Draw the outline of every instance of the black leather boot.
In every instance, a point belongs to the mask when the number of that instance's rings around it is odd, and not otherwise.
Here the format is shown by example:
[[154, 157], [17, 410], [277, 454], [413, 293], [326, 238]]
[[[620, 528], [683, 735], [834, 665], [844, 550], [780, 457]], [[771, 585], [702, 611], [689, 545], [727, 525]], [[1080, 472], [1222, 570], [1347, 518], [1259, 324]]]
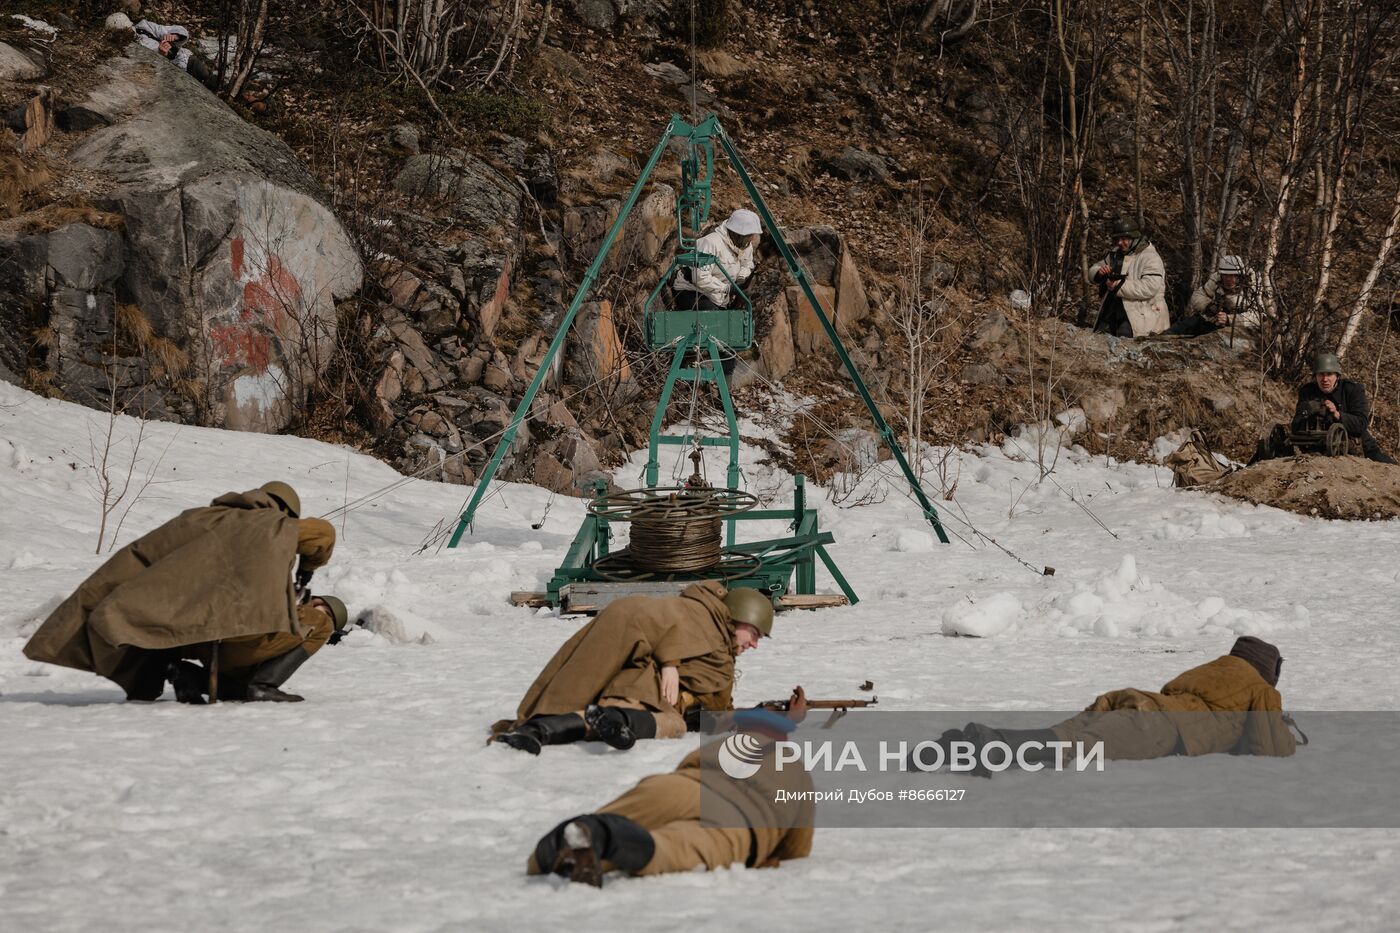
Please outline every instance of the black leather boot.
[[602, 887], [602, 863], [606, 862], [620, 870], [632, 873], [642, 870], [655, 854], [655, 842], [649, 831], [631, 819], [614, 814], [588, 814], [563, 822], [539, 841], [535, 852], [536, 864], [543, 870], [597, 887]]
[[284, 692], [280, 688], [310, 656], [304, 647], [299, 646], [289, 652], [264, 662], [255, 668], [249, 679], [244, 698], [247, 701], [298, 702], [304, 700], [302, 696]]
[[218, 700], [223, 701], [243, 702], [247, 697], [248, 683], [246, 679], [225, 676], [221, 673], [218, 682]]
[[113, 673], [112, 679], [124, 685], [128, 701], [156, 701], [162, 694], [165, 687], [167, 671], [176, 653], [166, 650], [133, 649], [129, 650], [119, 670]]
[[[1023, 757], [1027, 763], [1042, 763], [1056, 761], [1056, 749], [1047, 746], [1052, 742], [1060, 741], [1055, 732], [1050, 728], [1024, 730], [1002, 729], [996, 731], [1018, 757]], [[1030, 743], [1039, 743], [1039, 747], [1026, 749], [1025, 756], [1020, 756], [1021, 747]]]
[[616, 749], [627, 750], [634, 746], [638, 739], [650, 739], [656, 736], [656, 716], [648, 711], [611, 707], [589, 706], [585, 713], [585, 719], [588, 727], [596, 738]]
[[172, 686], [178, 702], [195, 705], [206, 705], [205, 693], [208, 685], [208, 672], [202, 667], [186, 660], [173, 661], [168, 665], [165, 676]]
[[[962, 731], [966, 741], [973, 745], [974, 765], [970, 773], [976, 776], [990, 778], [993, 772], [985, 766], [983, 759], [984, 748], [990, 743], [1003, 740], [1000, 731], [981, 723], [972, 722], [967, 724]], [[998, 752], [999, 756], [1007, 754]]]
[[501, 734], [497, 739], [510, 747], [535, 755], [539, 755], [543, 746], [565, 744], [581, 741], [587, 736], [587, 726], [583, 717], [576, 713], [533, 717], [508, 732]]

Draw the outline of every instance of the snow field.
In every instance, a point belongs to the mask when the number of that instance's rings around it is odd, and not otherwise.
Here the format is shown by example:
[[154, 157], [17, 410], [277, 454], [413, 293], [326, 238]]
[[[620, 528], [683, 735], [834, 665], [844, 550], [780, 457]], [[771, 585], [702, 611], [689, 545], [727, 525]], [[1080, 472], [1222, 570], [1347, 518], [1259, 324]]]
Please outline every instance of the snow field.
[[[466, 489], [415, 482], [334, 520], [342, 534], [334, 560], [314, 581], [369, 617], [371, 627], [318, 654], [290, 683], [308, 702], [279, 706], [124, 704], [116, 687], [94, 676], [28, 662], [19, 648], [45, 614], [99, 563], [87, 433], [102, 415], [0, 384], [0, 812], [0, 930], [613, 930], [1086, 929], [1384, 929], [1400, 902], [1394, 887], [1400, 840], [1393, 830], [819, 830], [812, 857], [771, 870], [612, 880], [601, 892], [523, 876], [523, 862], [538, 836], [563, 818], [606, 802], [645, 775], [674, 767], [693, 742], [650, 742], [622, 755], [594, 743], [547, 751], [539, 760], [484, 742], [489, 723], [511, 714], [527, 684], [579, 621], [509, 606], [509, 591], [542, 588], [584, 514], [579, 501], [511, 485], [492, 496], [463, 548], [413, 554], [436, 522], [461, 508]], [[1116, 686], [1158, 687], [1177, 672], [1225, 652], [1237, 633], [1271, 638], [1288, 659], [1280, 687], [1291, 709], [1396, 709], [1400, 685], [1393, 667], [1399, 523], [1328, 523], [1171, 488], [1169, 471], [1063, 451], [1045, 483], [1032, 456], [986, 447], [948, 458], [954, 501], [936, 500], [954, 543], [940, 546], [896, 482], [876, 504], [838, 509], [808, 487], [837, 543], [829, 549], [862, 599], [856, 607], [780, 616], [774, 639], [742, 658], [736, 700], [779, 698], [799, 682], [814, 696], [848, 696], [870, 678], [883, 709], [1074, 710]], [[299, 489], [306, 514], [321, 514], [397, 480], [394, 470], [359, 454], [315, 441], [151, 424], [141, 470], [169, 444], [148, 493], [124, 521], [120, 543], [219, 493], [282, 478]], [[790, 502], [789, 481], [744, 448], [748, 487]], [[1036, 782], [1020, 774], [999, 790], [1034, 823]], [[1035, 567], [1055, 566], [1053, 578], [1034, 573], [972, 533], [967, 522]], [[617, 479], [633, 486], [639, 457]], [[724, 475], [712, 450], [708, 474]], [[1190, 767], [1186, 760], [1135, 767]]]

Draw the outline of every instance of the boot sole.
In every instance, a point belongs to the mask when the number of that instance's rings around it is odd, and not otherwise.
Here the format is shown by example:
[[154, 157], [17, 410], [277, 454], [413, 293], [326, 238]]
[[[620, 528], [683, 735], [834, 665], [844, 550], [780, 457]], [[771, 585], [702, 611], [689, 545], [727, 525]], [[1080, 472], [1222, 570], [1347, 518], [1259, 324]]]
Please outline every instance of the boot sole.
[[567, 875], [571, 883], [584, 883], [597, 888], [603, 887], [601, 863], [592, 846], [592, 840], [585, 826], [579, 822], [572, 822], [564, 829], [564, 840], [566, 847], [561, 850], [554, 866], [554, 872], [559, 875]]
[[535, 756], [541, 755], [542, 744], [531, 737], [512, 733], [506, 733], [499, 736], [497, 740], [516, 750], [523, 751]]
[[618, 750], [628, 750], [635, 746], [637, 739], [628, 726], [624, 724], [619, 724], [602, 714], [602, 707], [593, 707], [600, 712], [590, 715], [586, 715], [585, 720], [590, 730], [596, 738], [611, 747]]

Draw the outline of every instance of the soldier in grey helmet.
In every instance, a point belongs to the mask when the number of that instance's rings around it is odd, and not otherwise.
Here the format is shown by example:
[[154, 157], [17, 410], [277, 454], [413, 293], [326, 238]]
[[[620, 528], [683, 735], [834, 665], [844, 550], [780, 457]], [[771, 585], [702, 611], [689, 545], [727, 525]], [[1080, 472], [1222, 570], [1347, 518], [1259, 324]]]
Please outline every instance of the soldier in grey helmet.
[[[1291, 426], [1294, 431], [1302, 430], [1313, 416], [1314, 409], [1320, 407], [1322, 417], [1329, 423], [1340, 423], [1345, 427], [1348, 435], [1361, 441], [1364, 454], [1370, 460], [1391, 464], [1397, 462], [1381, 449], [1377, 441], [1369, 432], [1371, 413], [1365, 390], [1361, 383], [1343, 378], [1340, 358], [1334, 353], [1320, 353], [1314, 361], [1314, 379], [1299, 388], [1297, 405]], [[1259, 442], [1256, 453], [1249, 463], [1290, 455], [1285, 439], [1289, 429], [1280, 424], [1274, 427], [1269, 436]]]

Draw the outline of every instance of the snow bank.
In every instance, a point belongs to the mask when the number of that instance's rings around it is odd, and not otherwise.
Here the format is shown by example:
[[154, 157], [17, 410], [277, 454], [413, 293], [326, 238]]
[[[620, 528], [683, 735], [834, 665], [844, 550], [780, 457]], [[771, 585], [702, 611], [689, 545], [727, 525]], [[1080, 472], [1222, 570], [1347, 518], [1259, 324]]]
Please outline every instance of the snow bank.
[[[120, 689], [87, 673], [29, 662], [20, 651], [34, 624], [100, 563], [87, 432], [102, 414], [0, 385], [0, 750], [7, 769], [0, 797], [0, 929], [238, 929], [595, 930], [603, 903], [617, 933], [654, 930], [659, 912], [734, 930], [924, 929], [932, 878], [942, 879], [943, 929], [1084, 929], [1083, 916], [1046, 916], [1044, 891], [1108, 886], [1130, 892], [1100, 905], [1089, 926], [1122, 930], [1181, 914], [1181, 890], [1191, 890], [1193, 926], [1250, 929], [1278, 895], [1273, 865], [1240, 880], [1262, 847], [1295, 868], [1297, 909], [1279, 928], [1368, 927], [1392, 904], [1394, 832], [1221, 830], [1183, 860], [1181, 832], [1092, 830], [818, 831], [811, 856], [773, 871], [728, 871], [609, 881], [602, 893], [524, 875], [523, 862], [541, 834], [569, 815], [594, 810], [647, 775], [671, 771], [691, 747], [687, 740], [646, 742], [623, 754], [591, 742], [534, 757], [484, 742], [491, 722], [510, 716], [538, 670], [581, 623], [509, 605], [510, 590], [541, 590], [583, 519], [581, 501], [514, 484], [494, 485], [472, 534], [454, 551], [420, 547], [435, 524], [458, 514], [467, 489], [420, 481], [377, 495], [401, 477], [376, 460], [323, 442], [150, 423], [145, 429], [150, 456], [169, 446], [150, 494], [135, 503], [118, 545], [214, 495], [277, 478], [294, 484], [309, 515], [367, 498], [342, 519], [333, 562], [315, 575], [314, 588], [340, 595], [367, 625], [316, 654], [289, 684], [306, 703], [200, 707], [122, 702]], [[781, 615], [776, 636], [739, 660], [738, 704], [781, 696], [800, 682], [812, 696], [850, 696], [874, 679], [883, 710], [1074, 710], [1107, 688], [1157, 685], [1226, 651], [1237, 632], [1271, 635], [1288, 660], [1280, 686], [1290, 709], [1400, 709], [1390, 645], [1400, 522], [1333, 523], [1170, 488], [1166, 470], [1066, 454], [1043, 483], [1035, 460], [988, 445], [972, 451], [924, 451], [925, 463], [958, 484], [953, 502], [935, 501], [954, 542], [934, 545], [920, 510], [887, 462], [868, 472], [871, 492], [832, 503], [814, 483], [807, 498], [836, 539], [827, 549], [861, 599], [857, 606]], [[1045, 802], [1043, 775], [1007, 775], [969, 785], [969, 793], [1001, 792], [1033, 822]], [[791, 478], [765, 464], [761, 448], [741, 449], [744, 482], [782, 506], [791, 501]], [[78, 898], [66, 877], [99, 894], [140, 890], [140, 903], [114, 915], [109, 896]], [[1135, 763], [1119, 772], [1128, 785], [1149, 769], [1200, 767], [1184, 760]], [[968, 524], [1033, 566], [1056, 565], [1056, 577], [1038, 576], [969, 529]], [[781, 536], [784, 522], [753, 522], [739, 540]], [[990, 877], [1008, 881], [1000, 900], [968, 894]], [[724, 475], [723, 450], [705, 449], [707, 476]], [[631, 486], [646, 456], [642, 451], [615, 475]], [[781, 433], [743, 418], [740, 432], [773, 440]], [[1339, 916], [1327, 892], [1345, 890], [1353, 907]], [[691, 465], [680, 456], [665, 467], [687, 476]], [[836, 590], [820, 566], [817, 590]]]
[[1177, 518], [1165, 518], [1154, 530], [1153, 535], [1161, 540], [1174, 541], [1198, 538], [1207, 539], [1219, 539], [1244, 537], [1249, 533], [1245, 523], [1235, 516], [1218, 512], [1204, 512], [1192, 514], [1184, 514]]
[[[1001, 592], [979, 599], [968, 597], [943, 612], [941, 629], [945, 634], [988, 637], [1010, 632], [1046, 632], [1063, 636], [1089, 635], [1103, 637], [1150, 636], [1176, 638], [1212, 634], [1223, 636], [1249, 634], [1265, 636], [1287, 626], [1270, 613], [1230, 607], [1221, 596], [1193, 599], [1182, 596], [1140, 574], [1133, 555], [1124, 556], [1116, 569], [1091, 580], [1057, 585], [1059, 589], [1028, 610], [1012, 593]], [[1295, 613], [1293, 625], [1307, 622], [1307, 613]]]
[[947, 635], [957, 635], [973, 637], [988, 637], [998, 635], [1012, 627], [1025, 616], [1025, 610], [1020, 600], [1010, 593], [1000, 592], [980, 600], [975, 600], [970, 597], [962, 599], [944, 611], [942, 618], [942, 632]]
[[900, 529], [894, 534], [891, 550], [904, 553], [932, 553], [935, 548], [935, 539], [933, 535], [918, 529]]

